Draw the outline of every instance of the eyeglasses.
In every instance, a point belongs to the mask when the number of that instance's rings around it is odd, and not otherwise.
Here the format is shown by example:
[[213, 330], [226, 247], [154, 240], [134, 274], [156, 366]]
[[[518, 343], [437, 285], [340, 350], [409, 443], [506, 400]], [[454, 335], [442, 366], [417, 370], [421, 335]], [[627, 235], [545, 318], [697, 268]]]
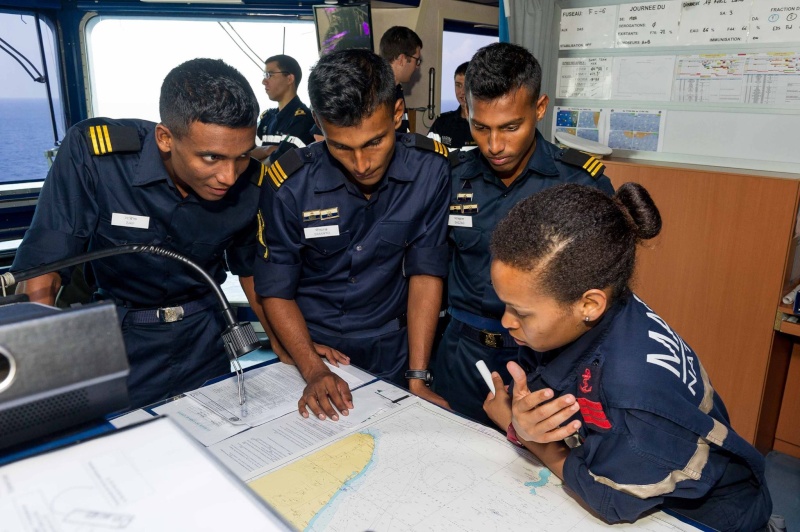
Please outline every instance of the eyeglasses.
[[408, 57], [415, 60], [416, 66], [418, 67], [420, 66], [422, 61], [421, 57], [417, 57], [412, 55], [404, 54]]
[[286, 71], [264, 71], [263, 73], [263, 77], [264, 79], [268, 79], [278, 74], [282, 74], [287, 75], [290, 73]]

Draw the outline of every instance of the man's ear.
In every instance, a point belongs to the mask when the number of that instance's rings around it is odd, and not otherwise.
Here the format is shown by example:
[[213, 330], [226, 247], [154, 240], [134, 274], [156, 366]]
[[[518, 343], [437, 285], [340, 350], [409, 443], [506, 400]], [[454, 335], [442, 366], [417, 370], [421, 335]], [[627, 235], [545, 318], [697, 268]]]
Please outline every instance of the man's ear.
[[159, 150], [164, 153], [168, 153], [171, 152], [173, 139], [173, 134], [164, 124], [160, 123], [156, 125], [155, 133], [155, 137]]
[[537, 122], [540, 122], [544, 118], [547, 108], [549, 102], [549, 98], [546, 94], [542, 94], [539, 98], [536, 104], [536, 112]]
[[405, 107], [403, 99], [397, 99], [395, 104], [393, 120], [395, 129], [399, 127], [402, 122], [405, 111]]

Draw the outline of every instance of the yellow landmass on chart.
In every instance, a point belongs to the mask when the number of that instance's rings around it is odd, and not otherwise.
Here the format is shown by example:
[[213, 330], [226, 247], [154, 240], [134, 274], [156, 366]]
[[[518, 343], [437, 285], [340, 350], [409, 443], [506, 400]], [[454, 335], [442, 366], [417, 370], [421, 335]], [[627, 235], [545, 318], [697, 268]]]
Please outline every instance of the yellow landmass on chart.
[[293, 525], [301, 530], [306, 529], [311, 521], [331, 500], [344, 485], [363, 471], [372, 458], [375, 442], [373, 436], [363, 433], [356, 433], [292, 464], [257, 479], [249, 483], [250, 487], [277, 510]]

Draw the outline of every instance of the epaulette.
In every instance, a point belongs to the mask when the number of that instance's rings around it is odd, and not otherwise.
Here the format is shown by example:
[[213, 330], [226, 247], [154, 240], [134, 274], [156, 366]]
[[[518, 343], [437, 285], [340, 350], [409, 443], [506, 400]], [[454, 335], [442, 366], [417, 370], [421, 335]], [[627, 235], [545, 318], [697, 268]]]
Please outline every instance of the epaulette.
[[605, 167], [598, 159], [591, 155], [575, 149], [569, 148], [564, 150], [560, 158], [561, 161], [570, 165], [580, 167], [587, 171], [594, 179], [598, 179], [603, 173]]
[[466, 152], [460, 149], [456, 149], [449, 152], [448, 156], [448, 160], [451, 168], [455, 168], [466, 160], [467, 156]]
[[[301, 152], [306, 150], [289, 150], [278, 159], [266, 168], [266, 173], [273, 188], [277, 190], [281, 187], [285, 180], [302, 167], [305, 162], [301, 156]], [[310, 152], [307, 154], [310, 156]]]
[[438, 153], [447, 159], [449, 155], [449, 151], [447, 147], [440, 142], [425, 136], [418, 134], [404, 134], [402, 140], [402, 142], [409, 147], [415, 147]]
[[141, 150], [141, 143], [137, 127], [100, 124], [88, 126], [85, 131], [90, 151], [95, 156], [105, 155], [114, 153], [137, 152]]
[[301, 108], [299, 108], [295, 111], [294, 116], [302, 116], [306, 115], [306, 112]]
[[251, 158], [250, 164], [245, 172], [249, 174], [249, 178], [250, 182], [258, 187], [262, 185], [264, 178], [266, 174], [266, 166], [262, 163], [256, 159]]

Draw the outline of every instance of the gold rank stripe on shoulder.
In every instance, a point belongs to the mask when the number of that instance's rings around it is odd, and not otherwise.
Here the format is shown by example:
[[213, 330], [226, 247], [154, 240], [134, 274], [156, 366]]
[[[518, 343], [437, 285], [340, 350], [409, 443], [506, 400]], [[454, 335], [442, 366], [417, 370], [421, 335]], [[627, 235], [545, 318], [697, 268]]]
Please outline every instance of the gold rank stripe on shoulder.
[[112, 152], [113, 148], [107, 125], [99, 125], [95, 126], [90, 126], [88, 130], [89, 136], [91, 142], [94, 155], [101, 155]]
[[267, 172], [275, 187], [278, 188], [281, 186], [288, 176], [284, 171], [280, 164], [280, 160], [274, 162], [267, 168]]
[[259, 168], [259, 175], [256, 184], [259, 187], [261, 187], [263, 183], [264, 177], [266, 175], [267, 171], [267, 167], [262, 163]]
[[599, 160], [592, 156], [586, 162], [583, 166], [583, 168], [588, 171], [593, 178], [605, 167]]
[[449, 149], [443, 144], [437, 140], [433, 140], [434, 147], [434, 151], [439, 154], [445, 156], [443, 157], [448, 157], [449, 153]]

